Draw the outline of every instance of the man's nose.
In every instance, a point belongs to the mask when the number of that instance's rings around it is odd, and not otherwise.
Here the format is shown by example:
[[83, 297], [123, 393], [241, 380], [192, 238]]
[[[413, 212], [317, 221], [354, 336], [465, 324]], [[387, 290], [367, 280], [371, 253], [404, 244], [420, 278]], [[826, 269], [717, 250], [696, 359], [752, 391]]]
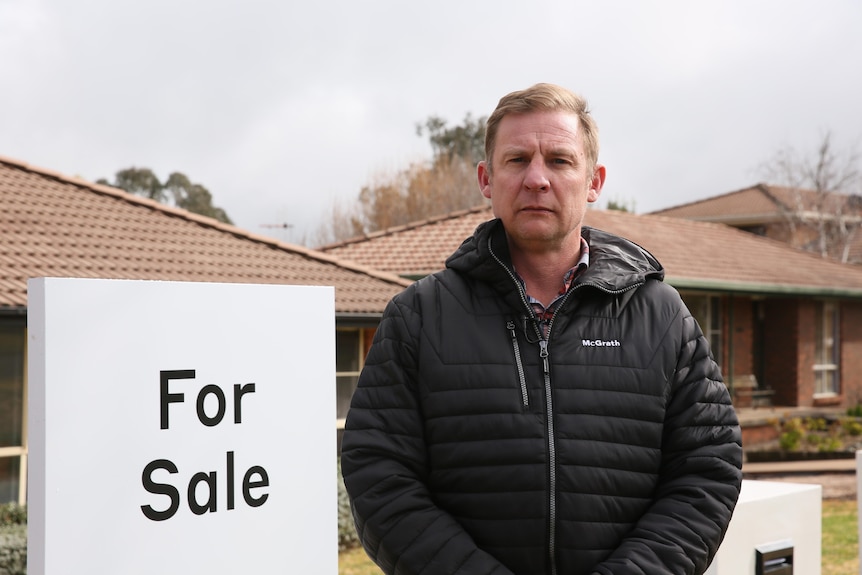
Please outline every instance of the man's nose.
[[547, 167], [541, 158], [534, 158], [530, 163], [525, 174], [524, 185], [527, 189], [532, 190], [541, 191], [546, 190], [549, 186], [549, 181], [547, 175]]

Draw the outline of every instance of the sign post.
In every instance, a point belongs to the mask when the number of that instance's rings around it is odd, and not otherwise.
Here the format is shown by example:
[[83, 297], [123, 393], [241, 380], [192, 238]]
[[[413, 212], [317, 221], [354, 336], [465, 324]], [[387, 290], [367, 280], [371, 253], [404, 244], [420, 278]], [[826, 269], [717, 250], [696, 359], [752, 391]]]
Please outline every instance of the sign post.
[[337, 524], [335, 407], [334, 288], [326, 287], [41, 278], [29, 281], [29, 435], [28, 572], [32, 575], [111, 573], [136, 574], [337, 573]]

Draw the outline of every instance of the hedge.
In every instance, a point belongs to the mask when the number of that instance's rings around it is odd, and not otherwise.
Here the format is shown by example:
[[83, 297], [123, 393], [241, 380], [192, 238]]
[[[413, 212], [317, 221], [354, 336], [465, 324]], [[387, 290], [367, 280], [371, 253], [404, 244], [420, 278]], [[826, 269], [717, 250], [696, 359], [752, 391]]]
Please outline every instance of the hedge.
[[15, 504], [0, 504], [0, 575], [26, 575], [27, 543], [26, 507]]

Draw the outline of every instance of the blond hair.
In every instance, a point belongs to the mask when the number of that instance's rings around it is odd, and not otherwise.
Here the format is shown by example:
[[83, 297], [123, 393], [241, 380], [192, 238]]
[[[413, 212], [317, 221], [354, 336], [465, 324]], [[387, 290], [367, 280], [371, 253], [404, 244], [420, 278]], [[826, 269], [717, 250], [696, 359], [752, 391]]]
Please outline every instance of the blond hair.
[[582, 132], [584, 151], [586, 156], [588, 172], [593, 170], [598, 160], [599, 142], [597, 125], [590, 114], [586, 100], [580, 96], [555, 84], [539, 83], [525, 90], [515, 91], [501, 98], [495, 110], [487, 120], [485, 138], [485, 147], [486, 163], [490, 172], [492, 158], [496, 142], [496, 138], [500, 123], [505, 116], [511, 114], [521, 114], [542, 111], [563, 111], [575, 114], [578, 118]]

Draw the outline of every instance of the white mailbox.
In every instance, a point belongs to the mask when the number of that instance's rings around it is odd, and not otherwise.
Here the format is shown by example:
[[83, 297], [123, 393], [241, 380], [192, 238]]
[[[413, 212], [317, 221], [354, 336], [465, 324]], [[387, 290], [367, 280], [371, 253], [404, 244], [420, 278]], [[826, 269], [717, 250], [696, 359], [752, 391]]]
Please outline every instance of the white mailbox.
[[818, 485], [752, 480], [744, 480], [736, 509], [723, 542], [705, 575], [811, 575], [821, 575], [821, 525], [822, 487]]

